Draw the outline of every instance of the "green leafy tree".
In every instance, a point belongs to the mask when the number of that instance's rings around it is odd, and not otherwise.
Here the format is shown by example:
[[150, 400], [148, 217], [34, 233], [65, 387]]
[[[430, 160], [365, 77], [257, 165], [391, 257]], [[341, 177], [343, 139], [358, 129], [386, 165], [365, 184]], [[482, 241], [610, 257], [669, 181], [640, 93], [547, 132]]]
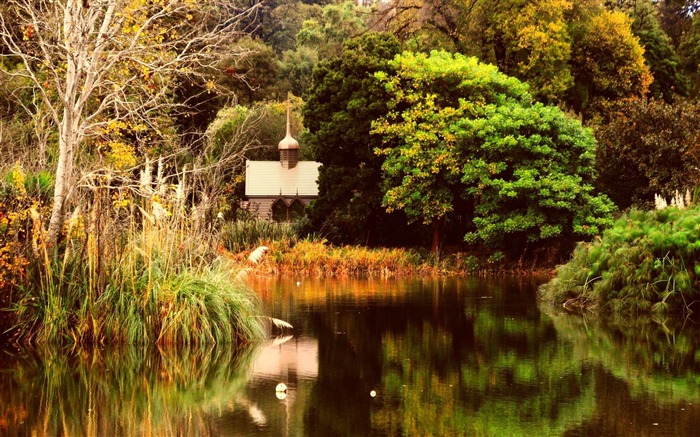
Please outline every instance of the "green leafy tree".
[[302, 28], [296, 36], [298, 46], [307, 46], [316, 48], [321, 59], [338, 56], [343, 47], [344, 41], [352, 37], [357, 36], [366, 31], [366, 15], [357, 8], [354, 1], [345, 1], [338, 4], [331, 4], [324, 6], [321, 10], [320, 17], [307, 20], [303, 23]]
[[303, 109], [304, 122], [309, 132], [307, 143], [315, 160], [322, 163], [319, 176], [319, 199], [312, 203], [309, 214], [313, 226], [340, 242], [375, 242], [382, 235], [394, 234], [385, 226], [388, 219], [381, 205], [382, 193], [380, 187], [382, 158], [375, 155], [372, 150], [381, 145], [381, 137], [370, 133], [372, 121], [386, 114], [388, 95], [373, 77], [374, 72], [390, 69], [388, 63], [400, 50], [399, 42], [391, 34], [367, 34], [362, 37], [346, 41], [341, 57], [321, 62], [314, 71], [314, 80]]
[[411, 47], [421, 51], [439, 48], [475, 55], [487, 62], [495, 63], [502, 71], [529, 83], [535, 96], [548, 101], [559, 100], [573, 83], [568, 63], [571, 52], [571, 44], [566, 20], [566, 16], [572, 8], [571, 0], [544, 1], [504, 0], [471, 0], [466, 2], [453, 0], [425, 1], [420, 0], [401, 0], [380, 7], [377, 13], [381, 16], [379, 22], [395, 33]]
[[308, 92], [311, 86], [313, 71], [319, 60], [318, 53], [315, 49], [305, 46], [301, 46], [295, 50], [291, 50], [285, 51], [279, 65], [279, 74], [278, 79], [281, 83], [280, 86], [290, 90], [294, 95], [302, 95]]
[[262, 41], [248, 37], [238, 40], [235, 48], [232, 48], [230, 55], [221, 58], [219, 69], [218, 85], [234, 93], [239, 104], [249, 105], [254, 102], [264, 100], [271, 97], [274, 93], [278, 71], [278, 63], [276, 55], [273, 49]]
[[[429, 55], [404, 53], [389, 64], [391, 70], [375, 74], [391, 97], [388, 114], [373, 124], [375, 132], [383, 135], [388, 142], [378, 153], [386, 157], [383, 168], [386, 191], [382, 203], [390, 210], [403, 210], [411, 220], [419, 220], [438, 229], [442, 219], [455, 212], [456, 201], [460, 197], [472, 205], [473, 228], [464, 232], [466, 241], [521, 252], [530, 245], [545, 244], [556, 239], [572, 240], [597, 234], [608, 221], [614, 207], [607, 197], [594, 195], [592, 188], [595, 140], [590, 130], [584, 129], [578, 121], [567, 118], [559, 108], [533, 103], [526, 85], [473, 58], [434, 51]], [[436, 231], [432, 249], [437, 249], [439, 235]]]

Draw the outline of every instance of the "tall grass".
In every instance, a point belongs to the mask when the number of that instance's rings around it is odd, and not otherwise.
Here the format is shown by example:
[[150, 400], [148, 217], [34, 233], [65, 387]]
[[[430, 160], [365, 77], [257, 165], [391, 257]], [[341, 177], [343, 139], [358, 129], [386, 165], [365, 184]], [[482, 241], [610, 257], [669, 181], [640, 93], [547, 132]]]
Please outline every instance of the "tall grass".
[[263, 328], [258, 315], [258, 302], [253, 292], [233, 278], [239, 267], [216, 256], [217, 239], [202, 217], [201, 207], [185, 205], [182, 186], [159, 180], [153, 186], [148, 175], [142, 176], [140, 188], [126, 194], [114, 188], [113, 182], [101, 174], [89, 188], [84, 210], [76, 209], [66, 226], [64, 242], [58, 253], [47, 247], [42, 218], [37, 211], [32, 211], [32, 245], [34, 256], [30, 268], [31, 282], [24, 288], [22, 298], [16, 303], [20, 339], [45, 343], [140, 343], [177, 344], [246, 343], [263, 337]]
[[416, 251], [407, 249], [371, 248], [360, 246], [334, 246], [327, 244], [324, 239], [309, 239], [298, 240], [294, 246], [287, 248], [279, 248], [273, 243], [271, 247], [272, 255], [266, 258], [262, 268], [267, 267], [272, 273], [322, 277], [364, 276], [379, 276], [383, 277], [419, 274], [432, 274], [439, 273], [444, 265], [430, 260]]
[[236, 253], [273, 242], [286, 247], [292, 246], [298, 240], [296, 226], [291, 223], [279, 223], [268, 220], [256, 218], [257, 219], [239, 220], [226, 224], [222, 227], [221, 234], [221, 241], [224, 248], [229, 251]]
[[670, 208], [649, 212], [633, 211], [622, 217], [598, 239], [590, 243], [579, 243], [569, 262], [557, 268], [556, 277], [539, 289], [543, 298], [556, 304], [574, 305], [586, 308], [598, 308], [604, 311], [621, 312], [665, 312], [669, 311], [692, 312], [700, 293], [700, 210], [699, 206], [686, 209]]

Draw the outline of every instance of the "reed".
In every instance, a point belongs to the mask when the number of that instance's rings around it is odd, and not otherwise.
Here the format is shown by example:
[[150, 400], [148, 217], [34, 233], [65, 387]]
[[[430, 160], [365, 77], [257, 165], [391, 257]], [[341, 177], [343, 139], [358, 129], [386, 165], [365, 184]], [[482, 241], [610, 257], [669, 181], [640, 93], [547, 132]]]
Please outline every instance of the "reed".
[[90, 188], [85, 209], [76, 209], [66, 227], [64, 243], [59, 253], [47, 247], [41, 214], [32, 209], [31, 239], [33, 251], [28, 282], [14, 308], [18, 318], [19, 337], [28, 342], [85, 344], [128, 343], [185, 344], [246, 343], [262, 338], [264, 334], [258, 311], [259, 304], [254, 292], [233, 277], [239, 268], [236, 264], [218, 257], [216, 232], [205, 222], [200, 206], [185, 206], [182, 186], [158, 181], [154, 184], [142, 175], [140, 189], [126, 194], [114, 191], [112, 181], [102, 175]]
[[580, 243], [576, 248], [569, 262], [557, 268], [555, 278], [540, 288], [541, 297], [548, 301], [569, 307], [596, 308], [605, 311], [627, 313], [678, 312], [690, 313], [700, 291], [700, 235], [697, 231], [700, 227], [700, 207], [693, 206], [686, 209], [671, 207], [656, 211], [646, 212], [633, 210], [616, 221], [613, 227], [605, 231], [601, 238], [589, 243]]

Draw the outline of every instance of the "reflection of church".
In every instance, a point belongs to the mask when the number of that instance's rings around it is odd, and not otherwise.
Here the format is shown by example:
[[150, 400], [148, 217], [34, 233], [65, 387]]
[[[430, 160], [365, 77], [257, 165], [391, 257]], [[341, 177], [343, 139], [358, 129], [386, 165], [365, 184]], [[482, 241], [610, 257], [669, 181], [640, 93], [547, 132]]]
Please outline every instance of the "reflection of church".
[[289, 108], [287, 114], [287, 129], [285, 138], [280, 141], [278, 147], [280, 154], [280, 161], [246, 161], [245, 195], [248, 201], [249, 208], [257, 217], [281, 221], [293, 221], [302, 217], [306, 206], [314, 199], [318, 197], [318, 186], [317, 182], [320, 163], [313, 161], [299, 161], [300, 145], [291, 135]]

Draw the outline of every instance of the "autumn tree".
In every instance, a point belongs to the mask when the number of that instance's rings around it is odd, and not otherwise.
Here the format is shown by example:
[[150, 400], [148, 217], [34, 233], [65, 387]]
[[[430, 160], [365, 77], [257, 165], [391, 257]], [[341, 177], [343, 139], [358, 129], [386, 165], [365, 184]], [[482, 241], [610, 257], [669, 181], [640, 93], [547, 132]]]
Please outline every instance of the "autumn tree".
[[644, 49], [640, 44], [639, 40], [632, 32], [631, 26], [632, 20], [624, 12], [601, 9], [589, 17], [583, 16], [581, 21], [577, 21], [572, 31], [572, 57], [571, 62], [575, 85], [568, 100], [579, 110], [587, 110], [594, 102], [646, 95], [653, 80], [653, 77], [644, 58]]
[[208, 74], [208, 66], [214, 68], [222, 49], [235, 50], [230, 44], [237, 38], [242, 19], [254, 9], [234, 9], [227, 2], [216, 0], [7, 0], [5, 4], [13, 16], [0, 15], [0, 41], [6, 48], [4, 55], [20, 61], [23, 68], [10, 74], [28, 79], [51, 115], [52, 121], [58, 131], [59, 143], [52, 211], [48, 228], [49, 240], [55, 245], [61, 232], [67, 203], [74, 183], [76, 159], [80, 146], [115, 119], [128, 120], [148, 126], [152, 117], [187, 110], [187, 102], [174, 103], [168, 94], [171, 77], [182, 77], [215, 87]]
[[[433, 225], [434, 231], [433, 251], [438, 249], [440, 223], [452, 213], [470, 214], [474, 226], [464, 230], [465, 240], [519, 253], [530, 247], [595, 235], [609, 220], [613, 205], [606, 196], [596, 196], [592, 187], [595, 140], [590, 130], [582, 128], [580, 122], [568, 118], [556, 107], [534, 103], [526, 84], [499, 72], [496, 67], [481, 63], [475, 58], [435, 51], [429, 55], [404, 53], [388, 64], [391, 70], [374, 74], [390, 95], [389, 112], [373, 124], [375, 133], [382, 134], [388, 143], [377, 151], [386, 158], [382, 166], [385, 191], [383, 203], [389, 210], [403, 210], [410, 219]], [[460, 198], [470, 203], [470, 211], [455, 211]]]
[[486, 61], [493, 61], [501, 71], [528, 83], [534, 96], [546, 101], [558, 101], [571, 86], [573, 81], [568, 62], [571, 56], [571, 39], [566, 18], [572, 8], [572, 2], [568, 0], [544, 1], [501, 0], [496, 2], [480, 1], [475, 8], [474, 17], [476, 25], [471, 28], [472, 39], [480, 42], [481, 58]]
[[659, 16], [660, 5], [654, 3], [650, 0], [616, 0], [609, 2], [611, 9], [623, 11], [632, 18], [631, 28], [634, 35], [638, 37], [640, 43], [644, 48], [644, 58], [653, 77], [653, 81], [650, 86], [650, 95], [671, 102], [676, 95], [687, 96], [689, 92], [689, 83], [680, 66], [681, 62], [671, 39], [662, 28]]

